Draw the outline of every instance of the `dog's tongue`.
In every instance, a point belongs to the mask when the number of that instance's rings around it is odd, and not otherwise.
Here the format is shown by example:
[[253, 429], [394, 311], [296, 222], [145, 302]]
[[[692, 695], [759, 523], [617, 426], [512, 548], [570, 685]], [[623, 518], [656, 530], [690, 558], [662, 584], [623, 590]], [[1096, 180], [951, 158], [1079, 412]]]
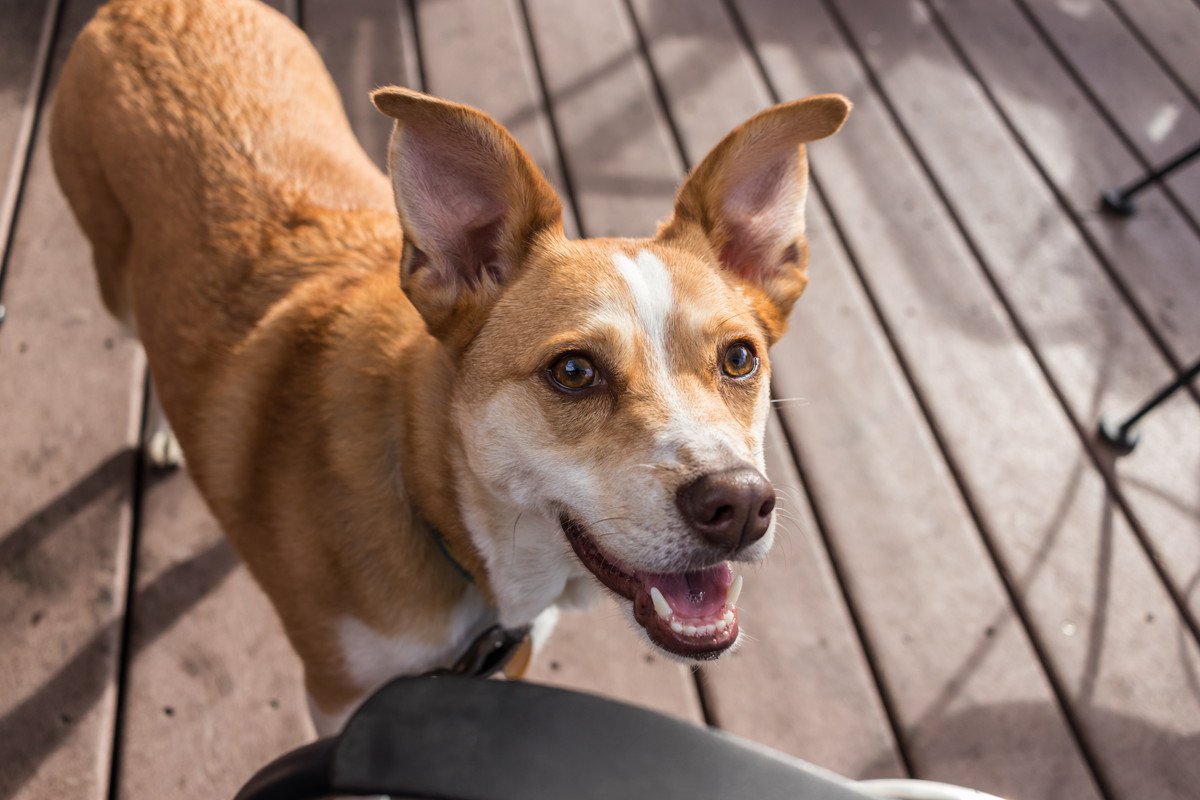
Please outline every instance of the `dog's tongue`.
[[654, 586], [662, 593], [676, 614], [689, 618], [707, 618], [716, 616], [725, 604], [728, 592], [733, 580], [733, 573], [730, 564], [726, 562], [704, 570], [686, 573], [664, 574], [638, 573], [643, 592], [648, 594]]

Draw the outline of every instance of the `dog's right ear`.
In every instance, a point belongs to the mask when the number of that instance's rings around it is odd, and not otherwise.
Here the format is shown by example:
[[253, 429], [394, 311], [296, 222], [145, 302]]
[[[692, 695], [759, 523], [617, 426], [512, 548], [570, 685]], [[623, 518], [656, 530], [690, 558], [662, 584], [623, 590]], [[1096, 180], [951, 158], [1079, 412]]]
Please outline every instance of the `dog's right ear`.
[[371, 94], [377, 109], [397, 121], [389, 145], [389, 169], [404, 240], [400, 279], [402, 288], [422, 315], [431, 333], [451, 345], [464, 345], [481, 326], [494, 300], [519, 268], [534, 238], [544, 232], [562, 232], [562, 209], [558, 197], [529, 156], [498, 122], [476, 109], [397, 87], [384, 87]]

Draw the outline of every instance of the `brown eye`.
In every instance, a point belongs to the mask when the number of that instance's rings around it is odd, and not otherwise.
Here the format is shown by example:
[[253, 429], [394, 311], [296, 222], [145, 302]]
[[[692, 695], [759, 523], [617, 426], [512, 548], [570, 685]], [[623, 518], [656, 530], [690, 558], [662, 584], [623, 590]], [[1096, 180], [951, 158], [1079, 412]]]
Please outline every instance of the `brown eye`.
[[750, 345], [744, 342], [737, 342], [726, 348], [722, 361], [722, 369], [725, 375], [734, 378], [746, 378], [753, 374], [757, 369], [759, 361]]
[[598, 372], [592, 363], [587, 357], [577, 354], [569, 354], [558, 359], [550, 369], [550, 377], [559, 388], [574, 392], [586, 389], [597, 385], [602, 382]]

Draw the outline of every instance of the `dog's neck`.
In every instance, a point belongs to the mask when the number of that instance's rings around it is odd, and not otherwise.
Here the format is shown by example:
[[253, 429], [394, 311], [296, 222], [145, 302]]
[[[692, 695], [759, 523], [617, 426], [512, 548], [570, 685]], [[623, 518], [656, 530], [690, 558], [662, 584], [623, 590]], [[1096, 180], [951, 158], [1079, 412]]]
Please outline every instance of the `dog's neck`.
[[[415, 349], [415, 362], [398, 381], [405, 400], [405, 414], [400, 454], [409, 500], [419, 512], [425, 524], [432, 527], [431, 536], [439, 536], [449, 554], [469, 575], [491, 605], [495, 605], [496, 600], [484, 558], [474, 543], [462, 516], [457, 465], [462, 448], [461, 438], [453, 422], [450, 401], [456, 376], [452, 359], [439, 342], [426, 334]], [[420, 380], [412, 380], [411, 375], [420, 375]]]

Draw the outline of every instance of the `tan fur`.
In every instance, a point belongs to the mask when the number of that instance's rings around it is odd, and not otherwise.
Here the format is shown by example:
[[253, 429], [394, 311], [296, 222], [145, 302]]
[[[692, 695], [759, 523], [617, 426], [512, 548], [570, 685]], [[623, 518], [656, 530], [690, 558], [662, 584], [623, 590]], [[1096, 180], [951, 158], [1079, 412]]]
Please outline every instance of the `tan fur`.
[[[612, 253], [649, 251], [668, 265], [681, 308], [671, 315], [671, 369], [696, 418], [728, 428], [747, 454], [762, 446], [752, 429], [765, 404], [766, 347], [782, 333], [787, 311], [804, 286], [807, 251], [801, 231], [766, 256], [775, 260], [767, 283], [716, 268], [727, 237], [718, 202], [730, 163], [746, 155], [736, 141], [723, 143], [681, 192], [675, 217], [655, 240], [568, 242], [562, 238], [559, 201], [513, 138], [479, 111], [392, 88], [375, 94], [380, 109], [399, 119], [392, 152], [395, 187], [374, 167], [351, 133], [334, 86], [308, 40], [281, 15], [246, 0], [114, 0], [98, 13], [71, 50], [58, 90], [51, 134], [55, 172], [90, 242], [106, 307], [134, 326], [146, 349], [156, 390], [182, 445], [191, 473], [224, 530], [270, 597], [305, 668], [308, 688], [322, 712], [335, 713], [353, 705], [370, 687], [355, 683], [338, 639], [337, 621], [351, 616], [381, 634], [434, 645], [446, 643], [452, 611], [470, 589], [434, 546], [425, 524], [435, 525], [489, 602], [502, 596], [465, 514], [486, 515], [495, 501], [493, 478], [474, 469], [473, 460], [499, 458], [499, 452], [480, 452], [476, 422], [505, 396], [527, 402], [552, 441], [541, 442], [568, 461], [591, 460], [618, 479], [665, 420], [660, 378], [640, 371], [648, 342], [595, 322], [600, 301], [628, 302], [627, 290], [613, 280]], [[409, 197], [396, 156], [428, 129], [458, 137], [450, 154], [492, 183], [505, 197], [496, 272], [457, 286]], [[822, 98], [813, 106], [760, 115], [733, 134], [776, 148], [782, 135], [796, 155], [782, 180], [804, 180], [803, 141], [836, 131], [849, 107], [841, 98]], [[625, 394], [569, 404], [546, 388], [543, 369], [558, 347], [584, 345], [605, 354]], [[719, 340], [753, 340], [764, 364], [753, 386], [722, 383], [709, 368]], [[700, 469], [685, 459], [666, 472]], [[699, 306], [722, 311], [706, 317], [689, 310]], [[396, 207], [409, 237], [402, 242]]]

